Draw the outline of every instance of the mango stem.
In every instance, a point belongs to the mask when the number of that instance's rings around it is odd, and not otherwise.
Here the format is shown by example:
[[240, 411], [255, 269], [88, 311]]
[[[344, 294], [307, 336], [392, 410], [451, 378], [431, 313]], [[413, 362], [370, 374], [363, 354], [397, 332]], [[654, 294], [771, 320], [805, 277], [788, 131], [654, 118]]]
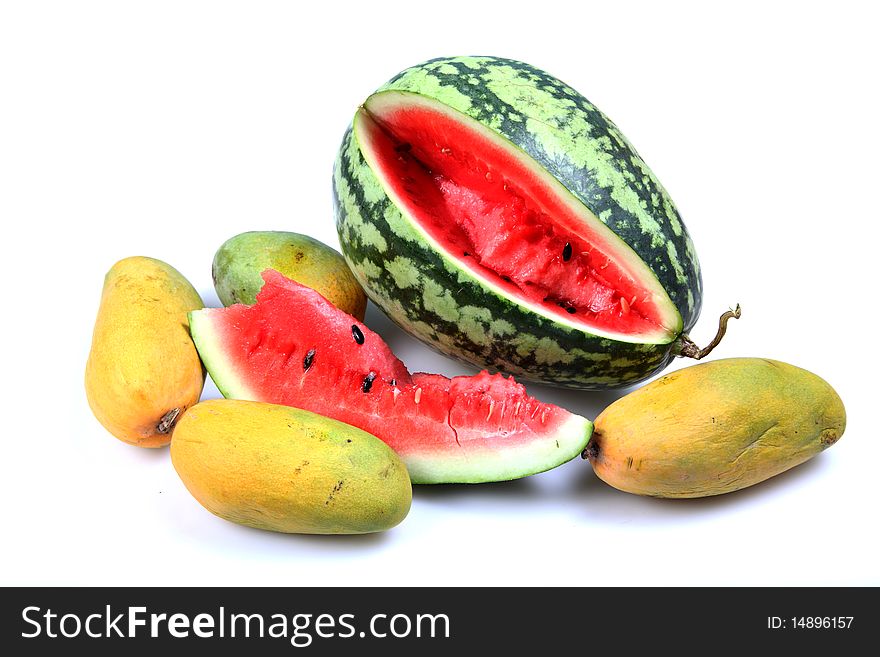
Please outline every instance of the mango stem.
[[595, 460], [599, 454], [599, 446], [595, 439], [599, 436], [598, 432], [595, 431], [581, 454], [581, 458], [585, 460]]
[[181, 408], [174, 408], [164, 414], [157, 425], [156, 430], [159, 434], [168, 434], [172, 429], [181, 411]]
[[721, 341], [726, 333], [728, 321], [732, 318], [737, 319], [741, 318], [741, 309], [739, 303], [734, 310], [729, 310], [722, 314], [719, 320], [719, 326], [716, 335], [708, 345], [701, 349], [686, 335], [682, 335], [680, 339], [680, 348], [678, 356], [699, 360], [708, 355]]

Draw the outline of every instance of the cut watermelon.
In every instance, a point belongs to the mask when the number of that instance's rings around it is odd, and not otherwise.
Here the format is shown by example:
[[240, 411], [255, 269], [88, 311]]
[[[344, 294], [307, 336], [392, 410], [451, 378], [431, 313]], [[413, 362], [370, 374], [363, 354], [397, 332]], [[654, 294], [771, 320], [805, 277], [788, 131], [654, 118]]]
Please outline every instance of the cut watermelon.
[[528, 396], [524, 387], [508, 377], [482, 372], [474, 376], [447, 377], [423, 373], [411, 374], [377, 334], [314, 291], [270, 270], [263, 274], [265, 283], [254, 306], [234, 305], [224, 309], [206, 309], [190, 314], [190, 327], [198, 350], [217, 387], [226, 397], [284, 404], [305, 409], [354, 425], [384, 440], [404, 459], [414, 483], [473, 483], [513, 479], [544, 471], [570, 460], [582, 452], [593, 430], [589, 420]]
[[479, 123], [420, 95], [390, 92], [373, 95], [355, 118], [354, 128], [366, 159], [378, 175], [390, 197], [441, 250], [481, 280], [540, 314], [604, 337], [633, 342], [670, 343], [681, 330], [681, 317], [654, 273], [625, 242], [600, 221], [557, 180], [536, 166], [526, 154]]
[[342, 138], [333, 173], [334, 212], [342, 253], [366, 295], [400, 327], [440, 352], [480, 367], [515, 375], [519, 381], [533, 380], [567, 387], [601, 389], [630, 386], [659, 372], [677, 356], [700, 357], [706, 354], [688, 336], [702, 307], [702, 279], [694, 244], [670, 195], [616, 125], [575, 89], [546, 72], [522, 62], [490, 56], [454, 56], [434, 59], [400, 71], [361, 104]]

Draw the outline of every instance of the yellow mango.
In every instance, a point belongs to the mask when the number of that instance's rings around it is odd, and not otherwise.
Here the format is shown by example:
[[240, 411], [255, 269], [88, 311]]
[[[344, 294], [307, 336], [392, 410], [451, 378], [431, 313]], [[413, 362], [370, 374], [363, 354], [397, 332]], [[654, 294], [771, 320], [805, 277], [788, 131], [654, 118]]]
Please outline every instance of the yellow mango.
[[169, 443], [173, 426], [184, 410], [198, 402], [205, 381], [205, 373], [189, 332], [187, 312], [204, 307], [199, 294], [181, 274], [165, 262], [145, 257], [130, 257], [117, 262], [106, 275], [85, 375], [85, 386], [89, 404], [96, 418], [112, 434], [124, 442], [143, 447], [160, 447]]
[[756, 484], [804, 462], [836, 442], [844, 432], [846, 422], [844, 405], [830, 384], [810, 372], [779, 361], [754, 358], [734, 358], [694, 365], [664, 376], [616, 401], [596, 418], [594, 432], [585, 452], [598, 476], [613, 487], [636, 494], [672, 498], [702, 497], [726, 493]]
[[355, 534], [384, 531], [400, 523], [409, 511], [413, 492], [406, 468], [394, 451], [376, 437], [352, 426], [304, 410], [260, 402], [226, 399], [203, 401], [186, 412], [175, 429], [171, 446], [172, 463], [187, 489], [207, 510], [229, 521], [260, 529], [289, 533], [328, 534]]

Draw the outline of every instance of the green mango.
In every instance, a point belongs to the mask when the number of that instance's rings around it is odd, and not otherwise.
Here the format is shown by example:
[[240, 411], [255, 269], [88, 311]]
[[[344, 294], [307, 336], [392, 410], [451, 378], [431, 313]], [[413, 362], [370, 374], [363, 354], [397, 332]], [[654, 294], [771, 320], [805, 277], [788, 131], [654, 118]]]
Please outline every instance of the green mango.
[[271, 231], [254, 231], [236, 235], [225, 242], [215, 254], [212, 269], [215, 288], [221, 302], [226, 306], [238, 303], [252, 306], [263, 283], [261, 273], [267, 269], [272, 269], [291, 279], [314, 289], [340, 309], [362, 321], [366, 307], [366, 296], [340, 253], [316, 239], [298, 233]]

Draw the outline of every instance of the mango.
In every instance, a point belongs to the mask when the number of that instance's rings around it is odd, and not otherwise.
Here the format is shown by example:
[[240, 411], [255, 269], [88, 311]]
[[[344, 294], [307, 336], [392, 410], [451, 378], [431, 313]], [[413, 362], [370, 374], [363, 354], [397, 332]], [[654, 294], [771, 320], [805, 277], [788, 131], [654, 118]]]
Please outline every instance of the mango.
[[367, 297], [340, 253], [319, 241], [307, 236], [290, 232], [255, 231], [240, 234], [227, 240], [215, 254], [212, 271], [216, 291], [221, 302], [226, 306], [238, 303], [252, 305], [263, 283], [261, 273], [267, 269], [273, 269], [289, 278], [314, 289], [337, 307], [360, 320], [364, 319]]
[[187, 312], [204, 307], [199, 294], [179, 272], [166, 263], [148, 257], [130, 257], [117, 262], [106, 275], [85, 374], [85, 385], [88, 402], [96, 418], [112, 434], [124, 442], [143, 447], [160, 447], [169, 443], [174, 424], [185, 410], [198, 402], [206, 376], [189, 332]]
[[584, 454], [602, 480], [620, 490], [641, 495], [669, 498], [692, 498], [722, 494], [756, 484], [804, 462], [837, 442], [844, 432], [846, 421], [844, 404], [831, 386], [813, 373], [779, 361], [756, 358], [733, 358], [700, 364], [668, 374], [616, 401], [596, 418], [594, 432]]
[[411, 481], [401, 459], [383, 441], [355, 427], [300, 409], [260, 402], [220, 399], [201, 402], [185, 414], [174, 431], [171, 449], [172, 463], [187, 489], [207, 510], [224, 519], [247, 526], [279, 532], [317, 534], [357, 534], [384, 531], [400, 523], [408, 513], [412, 497]]

